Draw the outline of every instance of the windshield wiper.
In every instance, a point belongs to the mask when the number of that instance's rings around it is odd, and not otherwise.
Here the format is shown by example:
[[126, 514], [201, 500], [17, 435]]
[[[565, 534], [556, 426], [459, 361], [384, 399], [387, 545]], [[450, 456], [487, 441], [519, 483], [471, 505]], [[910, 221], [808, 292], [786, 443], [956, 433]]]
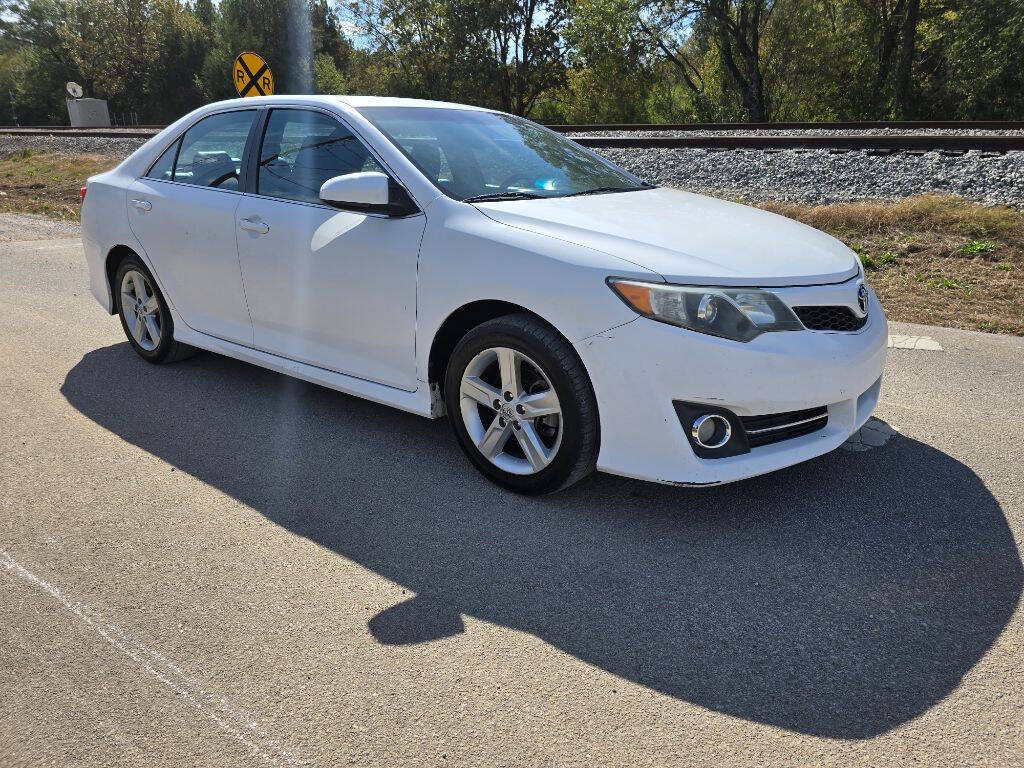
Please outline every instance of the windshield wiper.
[[470, 203], [522, 199], [538, 199], [546, 196], [525, 192], [510, 191], [501, 193], [490, 193], [477, 195], [462, 199], [462, 202]]
[[645, 189], [654, 188], [649, 186], [639, 187], [627, 187], [605, 186], [572, 193], [565, 196], [580, 196], [607, 193], [618, 192], [639, 191]]

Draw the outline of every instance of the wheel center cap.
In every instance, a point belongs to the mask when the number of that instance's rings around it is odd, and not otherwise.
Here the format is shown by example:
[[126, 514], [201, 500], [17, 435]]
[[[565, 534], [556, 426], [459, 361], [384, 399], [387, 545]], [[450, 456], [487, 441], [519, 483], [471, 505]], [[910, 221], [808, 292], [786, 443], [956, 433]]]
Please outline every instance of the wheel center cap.
[[504, 405], [499, 409], [499, 414], [503, 417], [508, 420], [516, 420], [516, 414], [511, 405]]

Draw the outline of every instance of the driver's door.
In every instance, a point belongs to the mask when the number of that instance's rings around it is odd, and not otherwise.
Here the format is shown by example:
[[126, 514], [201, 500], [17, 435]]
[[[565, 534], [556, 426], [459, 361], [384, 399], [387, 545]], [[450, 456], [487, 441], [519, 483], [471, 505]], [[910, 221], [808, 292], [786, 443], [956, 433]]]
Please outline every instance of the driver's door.
[[364, 143], [332, 114], [295, 108], [271, 109], [259, 148], [258, 169], [236, 213], [238, 230], [238, 249], [257, 348], [301, 362], [410, 391], [416, 389], [415, 344], [417, 257], [425, 222], [423, 214], [399, 217], [340, 210], [319, 200], [321, 183], [335, 176], [362, 171], [385, 172]]

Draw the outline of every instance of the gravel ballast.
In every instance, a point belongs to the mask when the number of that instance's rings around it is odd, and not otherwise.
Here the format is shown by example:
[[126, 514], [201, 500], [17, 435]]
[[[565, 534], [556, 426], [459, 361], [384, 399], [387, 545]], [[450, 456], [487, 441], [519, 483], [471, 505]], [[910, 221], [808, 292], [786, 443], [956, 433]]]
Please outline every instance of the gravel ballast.
[[0, 157], [25, 149], [29, 149], [35, 152], [70, 155], [83, 154], [103, 155], [123, 159], [144, 143], [146, 139], [128, 138], [78, 136], [74, 137], [54, 135], [0, 135]]
[[1013, 152], [990, 156], [974, 151], [961, 155], [948, 155], [940, 153], [872, 155], [859, 151], [837, 153], [826, 150], [813, 150], [769, 152], [746, 150], [718, 151], [699, 149], [633, 149], [601, 148], [600, 153], [635, 174], [653, 183], [753, 202], [776, 200], [814, 204], [825, 204], [864, 199], [896, 199], [924, 193], [950, 194], [987, 204], [1003, 204], [1024, 208], [1024, 152]]
[[1024, 129], [995, 129], [977, 128], [967, 129], [921, 128], [908, 129], [886, 128], [857, 129], [853, 128], [833, 129], [818, 128], [797, 130], [789, 129], [769, 129], [747, 130], [738, 129], [725, 131], [717, 130], [607, 130], [564, 133], [570, 137], [664, 137], [689, 138], [724, 136], [759, 136], [763, 137], [794, 136], [830, 136], [841, 135], [864, 136], [894, 136], [917, 135], [946, 136], [995, 136], [1018, 137], [1024, 136]]
[[[872, 154], [862, 151], [798, 150], [769, 151], [662, 148], [635, 149], [603, 148], [596, 151], [652, 183], [752, 202], [776, 200], [820, 205], [862, 199], [897, 199], [911, 195], [931, 193], [956, 195], [977, 202], [1024, 207], [1024, 152], [946, 154], [941, 152]], [[122, 159], [143, 143], [142, 139], [121, 138], [0, 135], [0, 157], [22, 149], [63, 154], [98, 154]], [[823, 131], [773, 131], [774, 135], [815, 135]], [[620, 131], [595, 135], [643, 136], [651, 133]], [[1016, 131], [983, 131], [987, 136], [995, 133], [1020, 134]], [[935, 131], [931, 133], [962, 134], [966, 131]], [[865, 132], [874, 134], [895, 132], [884, 130]]]

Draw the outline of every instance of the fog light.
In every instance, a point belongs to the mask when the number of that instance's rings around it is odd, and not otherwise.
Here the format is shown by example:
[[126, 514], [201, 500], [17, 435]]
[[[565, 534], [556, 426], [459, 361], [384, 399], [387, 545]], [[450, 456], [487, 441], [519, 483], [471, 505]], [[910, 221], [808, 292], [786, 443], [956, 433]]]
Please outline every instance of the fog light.
[[731, 437], [732, 429], [729, 421], [724, 416], [717, 414], [704, 414], [694, 420], [691, 429], [691, 437], [697, 444], [706, 449], [717, 449], [726, 445]]

